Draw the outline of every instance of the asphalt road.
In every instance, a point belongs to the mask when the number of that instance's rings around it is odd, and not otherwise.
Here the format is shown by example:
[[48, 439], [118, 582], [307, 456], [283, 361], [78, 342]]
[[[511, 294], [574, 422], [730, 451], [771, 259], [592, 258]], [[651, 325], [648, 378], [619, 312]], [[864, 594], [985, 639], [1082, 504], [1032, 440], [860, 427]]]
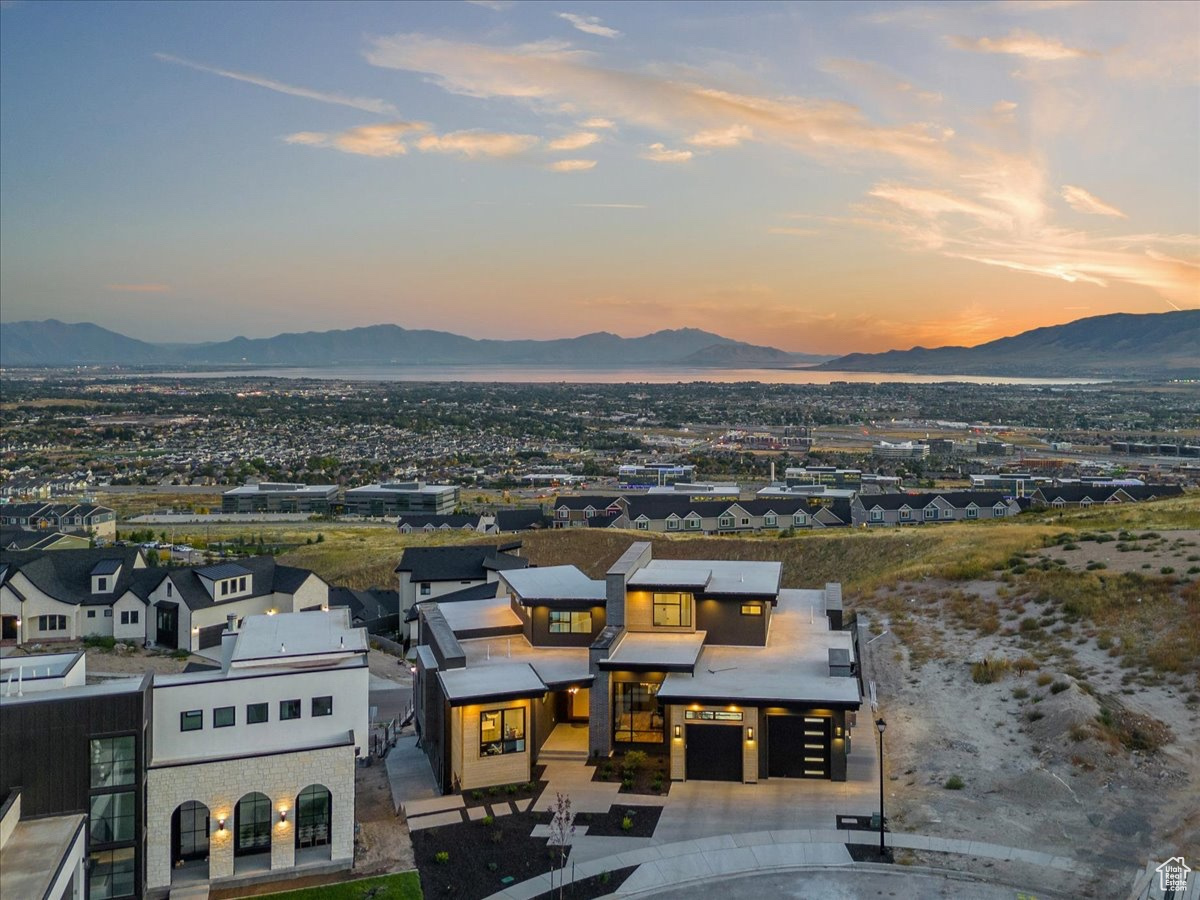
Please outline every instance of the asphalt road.
[[722, 900], [864, 900], [933, 900], [940, 898], [983, 900], [1048, 900], [1050, 895], [1040, 894], [1035, 885], [1020, 889], [1007, 886], [991, 885], [965, 879], [899, 870], [886, 872], [824, 869], [817, 870], [755, 874], [720, 880], [689, 883], [658, 892], [635, 895], [656, 900], [691, 900], [710, 897]]

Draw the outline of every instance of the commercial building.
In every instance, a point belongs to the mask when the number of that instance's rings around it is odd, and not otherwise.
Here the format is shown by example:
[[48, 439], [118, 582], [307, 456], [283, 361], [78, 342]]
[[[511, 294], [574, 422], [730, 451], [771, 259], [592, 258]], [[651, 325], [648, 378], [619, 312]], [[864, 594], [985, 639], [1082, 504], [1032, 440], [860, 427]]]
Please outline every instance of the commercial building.
[[255, 484], [246, 484], [227, 491], [222, 495], [222, 513], [272, 512], [277, 513], [304, 513], [326, 515], [334, 511], [338, 501], [338, 485], [312, 485], [289, 483], [262, 482]]
[[395, 516], [410, 513], [419, 513], [445, 515], [453, 512], [459, 503], [459, 487], [452, 485], [431, 485], [420, 482], [387, 482], [368, 485], [349, 489], [345, 492], [344, 507], [346, 514], [368, 517]]
[[872, 446], [872, 455], [877, 458], [882, 459], [902, 460], [907, 459], [926, 459], [929, 455], [930, 449], [928, 444], [910, 441], [895, 443], [881, 440]]
[[495, 596], [464, 602], [422, 604], [414, 693], [421, 740], [439, 784], [447, 792], [528, 779], [549, 734], [561, 724], [588, 722], [588, 754], [601, 757], [640, 748], [665, 754], [673, 780], [725, 780], [752, 783], [777, 776], [845, 780], [848, 740], [862, 699], [852, 635], [842, 630], [840, 585], [813, 590], [782, 589], [780, 562], [654, 560], [650, 543], [633, 543], [601, 581], [590, 579], [572, 565], [501, 573]]
[[621, 465], [618, 469], [618, 486], [623, 489], [642, 489], [673, 484], [677, 482], [694, 482], [695, 466], [691, 465], [649, 463], [651, 464], [639, 464]]

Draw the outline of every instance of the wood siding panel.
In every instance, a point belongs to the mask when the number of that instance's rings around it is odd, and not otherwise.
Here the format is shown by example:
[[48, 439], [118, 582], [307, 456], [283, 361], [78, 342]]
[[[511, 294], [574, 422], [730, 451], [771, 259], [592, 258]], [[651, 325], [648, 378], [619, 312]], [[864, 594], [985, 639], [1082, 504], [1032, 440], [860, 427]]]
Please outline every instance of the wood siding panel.
[[[465, 790], [496, 785], [528, 781], [530, 776], [533, 714], [528, 700], [519, 700], [487, 707], [474, 705], [456, 709], [456, 717], [460, 723], [455, 739], [460, 755], [460, 774], [461, 788]], [[526, 729], [525, 750], [520, 753], [510, 753], [497, 756], [481, 757], [479, 752], [481, 711], [500, 709], [523, 708], [526, 713]]]

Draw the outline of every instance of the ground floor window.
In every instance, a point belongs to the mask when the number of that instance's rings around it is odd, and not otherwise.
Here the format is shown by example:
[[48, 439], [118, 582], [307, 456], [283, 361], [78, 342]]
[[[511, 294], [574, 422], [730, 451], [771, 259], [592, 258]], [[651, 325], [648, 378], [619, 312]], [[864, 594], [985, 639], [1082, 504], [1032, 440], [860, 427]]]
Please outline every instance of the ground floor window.
[[63, 631], [67, 629], [67, 620], [65, 615], [40, 615], [38, 618], [38, 626], [39, 630], [44, 632], [55, 631]]
[[131, 847], [90, 853], [89, 861], [89, 900], [106, 900], [133, 896], [135, 885], [135, 850]]
[[271, 831], [272, 809], [270, 800], [265, 795], [256, 792], [245, 795], [239, 800], [235, 812], [235, 855], [244, 855], [263, 852], [269, 852], [271, 844]]
[[642, 682], [615, 682], [614, 687], [614, 740], [622, 742], [649, 743], [662, 743], [664, 739], [663, 729], [664, 718], [656, 696], [661, 684]]
[[298, 795], [296, 810], [296, 846], [300, 848], [326, 845], [331, 842], [331, 794], [323, 785], [315, 784], [307, 787]]
[[508, 709], [484, 711], [481, 715], [480, 724], [480, 757], [525, 752], [525, 708], [512, 708]]

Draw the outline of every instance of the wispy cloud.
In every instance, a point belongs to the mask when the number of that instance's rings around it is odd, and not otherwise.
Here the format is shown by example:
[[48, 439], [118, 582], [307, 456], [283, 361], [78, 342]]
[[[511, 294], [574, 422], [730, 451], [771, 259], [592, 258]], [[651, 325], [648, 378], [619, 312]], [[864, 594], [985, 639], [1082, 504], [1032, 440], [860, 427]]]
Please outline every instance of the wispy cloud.
[[469, 4], [485, 8], [494, 12], [505, 12], [513, 6], [512, 0], [466, 0]]
[[579, 124], [584, 128], [593, 129], [610, 129], [615, 128], [616, 123], [609, 119], [597, 117], [593, 117], [585, 120]]
[[1082, 188], [1070, 185], [1063, 185], [1061, 192], [1062, 198], [1075, 210], [1090, 214], [1123, 218], [1127, 218], [1126, 214], [1117, 208], [1102, 201], [1089, 192]]
[[546, 167], [551, 171], [561, 173], [568, 173], [586, 171], [594, 168], [597, 164], [597, 160], [587, 159], [567, 159], [555, 161]]
[[735, 124], [727, 128], [711, 129], [699, 132], [687, 138], [686, 142], [694, 146], [708, 148], [724, 148], [733, 147], [753, 137], [753, 132], [747, 125]]
[[591, 132], [583, 131], [562, 136], [549, 142], [548, 149], [552, 151], [572, 151], [590, 146], [600, 140], [599, 135]]
[[539, 139], [532, 135], [469, 130], [448, 133], [443, 135], [429, 134], [422, 137], [415, 144], [422, 152], [433, 152], [459, 155], [468, 159], [513, 157], [527, 152], [538, 144]]
[[353, 128], [339, 133], [299, 132], [287, 136], [283, 139], [290, 144], [319, 147], [329, 147], [347, 153], [380, 158], [392, 157], [406, 154], [408, 149], [402, 138], [408, 135], [428, 131], [428, 126], [423, 123], [405, 122], [393, 122]]
[[806, 237], [811, 236], [815, 236], [821, 233], [818, 229], [783, 226], [776, 226], [767, 229], [767, 233], [777, 235], [801, 236]]
[[230, 79], [250, 84], [280, 93], [329, 104], [344, 106], [375, 114], [392, 116], [398, 113], [397, 107], [383, 99], [350, 96], [333, 92], [327, 92], [291, 85], [261, 76], [210, 66], [165, 53], [155, 53], [154, 57], [161, 61]]
[[694, 154], [689, 150], [675, 150], [667, 148], [663, 143], [657, 142], [648, 146], [642, 154], [642, 158], [657, 163], [682, 163], [691, 160]]
[[958, 49], [982, 53], [1014, 55], [1036, 61], [1056, 61], [1099, 56], [1096, 52], [1065, 45], [1060, 39], [1041, 36], [1033, 32], [1017, 29], [1005, 37], [993, 38], [986, 37], [972, 38], [961, 36], [949, 36], [948, 41]]
[[649, 208], [644, 204], [616, 203], [577, 203], [572, 206], [579, 208], [616, 209], [644, 209]]
[[174, 287], [165, 283], [114, 283], [105, 285], [105, 290], [110, 292], [119, 293], [146, 294], [163, 294], [172, 292]]
[[575, 28], [580, 31], [588, 34], [612, 39], [621, 36], [621, 32], [610, 27], [604, 26], [598, 17], [582, 15], [564, 12], [555, 13], [560, 18], [568, 22]]

